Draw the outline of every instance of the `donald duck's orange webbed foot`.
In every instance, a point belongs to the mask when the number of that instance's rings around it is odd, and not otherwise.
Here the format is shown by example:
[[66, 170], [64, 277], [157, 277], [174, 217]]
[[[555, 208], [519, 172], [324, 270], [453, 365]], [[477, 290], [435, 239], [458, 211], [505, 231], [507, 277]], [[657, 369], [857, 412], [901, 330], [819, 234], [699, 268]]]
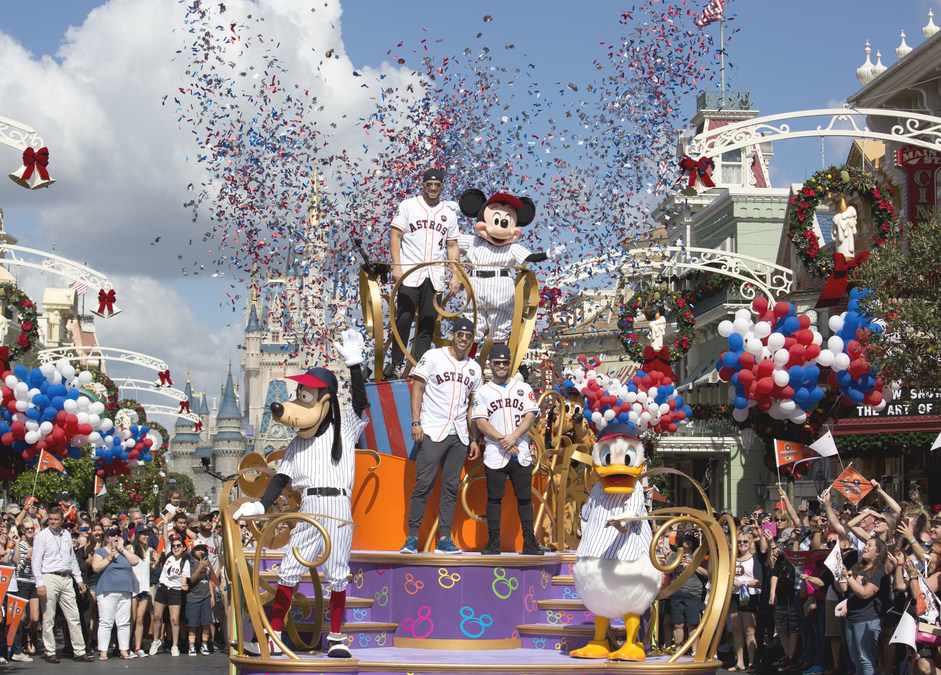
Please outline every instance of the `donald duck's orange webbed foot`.
[[646, 658], [646, 653], [640, 643], [625, 643], [621, 648], [609, 655], [609, 660], [634, 661], [644, 661]]
[[593, 640], [580, 649], [573, 650], [569, 653], [569, 657], [591, 659], [603, 659], [608, 657], [610, 653], [606, 640], [600, 641]]

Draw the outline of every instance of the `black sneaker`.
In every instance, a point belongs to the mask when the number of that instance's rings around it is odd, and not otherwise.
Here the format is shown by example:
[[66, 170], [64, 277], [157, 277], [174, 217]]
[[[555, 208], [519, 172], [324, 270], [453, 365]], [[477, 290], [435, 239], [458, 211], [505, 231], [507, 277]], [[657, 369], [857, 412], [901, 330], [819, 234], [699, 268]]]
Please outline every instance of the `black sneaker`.
[[498, 555], [501, 553], [500, 538], [500, 533], [491, 533], [488, 541], [484, 548], [480, 551], [482, 555]]

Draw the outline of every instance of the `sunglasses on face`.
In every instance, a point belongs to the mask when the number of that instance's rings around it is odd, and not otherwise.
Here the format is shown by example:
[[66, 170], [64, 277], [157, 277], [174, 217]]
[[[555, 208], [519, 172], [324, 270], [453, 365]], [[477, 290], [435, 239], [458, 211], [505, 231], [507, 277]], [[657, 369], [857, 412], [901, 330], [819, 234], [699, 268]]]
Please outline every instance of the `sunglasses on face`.
[[492, 366], [505, 367], [509, 366], [509, 360], [492, 360], [491, 362]]
[[775, 518], [774, 521], [777, 522], [787, 522], [785, 518]]
[[34, 530], [34, 528], [30, 527], [28, 528], [24, 528], [24, 532], [33, 532]]

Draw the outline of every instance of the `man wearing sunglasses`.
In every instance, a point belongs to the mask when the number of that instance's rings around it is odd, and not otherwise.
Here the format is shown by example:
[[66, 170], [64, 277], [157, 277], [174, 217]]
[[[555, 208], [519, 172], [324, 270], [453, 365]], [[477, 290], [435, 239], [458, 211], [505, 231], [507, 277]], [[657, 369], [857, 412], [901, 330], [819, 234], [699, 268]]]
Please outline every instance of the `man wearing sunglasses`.
[[491, 348], [488, 358], [493, 377], [491, 381], [482, 386], [475, 396], [471, 417], [485, 438], [484, 460], [488, 499], [486, 510], [489, 539], [481, 553], [485, 555], [500, 555], [500, 530], [502, 503], [507, 478], [511, 481], [515, 493], [523, 538], [523, 555], [542, 555], [543, 551], [535, 539], [534, 530], [534, 517], [531, 498], [533, 459], [528, 440], [528, 434], [538, 411], [535, 394], [529, 385], [510, 378], [511, 351], [506, 345], [498, 344]]
[[468, 433], [472, 423], [468, 413], [473, 403], [474, 394], [482, 385], [480, 365], [466, 356], [474, 338], [474, 324], [465, 318], [458, 318], [453, 325], [451, 346], [430, 350], [422, 357], [413, 373], [415, 377], [411, 390], [412, 437], [418, 448], [415, 483], [410, 504], [407, 539], [400, 551], [404, 553], [417, 553], [418, 534], [423, 518], [427, 500], [441, 466], [441, 495], [439, 509], [439, 538], [434, 552], [441, 554], [457, 554], [462, 552], [450, 538], [454, 510], [463, 467], [466, 459], [476, 459], [479, 455], [475, 431]]

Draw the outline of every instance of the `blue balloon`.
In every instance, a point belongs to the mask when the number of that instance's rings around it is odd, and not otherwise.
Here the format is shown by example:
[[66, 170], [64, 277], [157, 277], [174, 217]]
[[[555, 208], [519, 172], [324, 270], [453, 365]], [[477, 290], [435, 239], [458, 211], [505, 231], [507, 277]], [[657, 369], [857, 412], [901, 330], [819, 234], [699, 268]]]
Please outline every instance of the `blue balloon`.
[[[623, 412], [618, 415], [618, 422], [627, 424], [630, 420], [630, 416], [628, 412]], [[146, 454], [144, 461], [150, 461], [146, 459]]]
[[63, 397], [67, 394], [67, 390], [65, 386], [61, 384], [56, 384], [50, 386], [48, 390], [48, 396], [53, 397]]
[[805, 371], [803, 367], [794, 365], [788, 370], [789, 380], [789, 385], [797, 390], [802, 385], [805, 375]]
[[733, 405], [738, 409], [743, 409], [747, 408], [748, 404], [748, 399], [743, 396], [736, 396], [733, 400]]
[[70, 458], [74, 459], [78, 459], [82, 457], [82, 452], [81, 448], [78, 448], [73, 446], [69, 446], [68, 451]]
[[28, 370], [25, 365], [21, 364], [17, 364], [13, 369], [13, 374], [19, 379], [25, 381], [28, 379]]
[[728, 342], [730, 349], [734, 352], [739, 352], [743, 349], [744, 345], [744, 339], [742, 335], [738, 333], [731, 333], [728, 338]]
[[794, 333], [800, 329], [800, 323], [799, 319], [795, 316], [790, 316], [785, 319], [783, 325], [783, 332], [786, 336]]
[[862, 403], [865, 397], [865, 393], [855, 388], [849, 388], [847, 396], [856, 404]]
[[70, 389], [67, 394], [67, 398], [74, 400], [76, 400], [79, 398], [80, 394], [79, 390], [76, 388], [74, 389]]
[[680, 395], [678, 394], [675, 398], [677, 407], [679, 408], [679, 407], [683, 406], [684, 402], [684, 398]]
[[690, 406], [686, 405], [683, 405], [682, 408], [683, 411], [686, 415], [688, 419], [692, 414], [692, 411]]
[[805, 388], [801, 387], [794, 392], [793, 398], [794, 402], [801, 408], [805, 408], [809, 401], [809, 391]]
[[812, 364], [805, 367], [804, 370], [805, 375], [804, 376], [805, 382], [808, 382], [810, 384], [814, 384], [818, 381], [820, 374], [820, 369], [816, 364]]
[[40, 410], [36, 408], [29, 408], [25, 413], [28, 419], [33, 420], [38, 420], [40, 417]]
[[739, 356], [737, 352], [732, 351], [728, 351], [723, 354], [721, 360], [722, 365], [726, 367], [732, 368], [736, 368], [740, 366], [739, 361]]
[[[148, 453], [144, 455], [144, 461], [147, 462], [151, 462], [153, 458], [151, 454], [149, 453]], [[632, 423], [628, 422], [632, 427], [632, 429], [634, 425]]]

